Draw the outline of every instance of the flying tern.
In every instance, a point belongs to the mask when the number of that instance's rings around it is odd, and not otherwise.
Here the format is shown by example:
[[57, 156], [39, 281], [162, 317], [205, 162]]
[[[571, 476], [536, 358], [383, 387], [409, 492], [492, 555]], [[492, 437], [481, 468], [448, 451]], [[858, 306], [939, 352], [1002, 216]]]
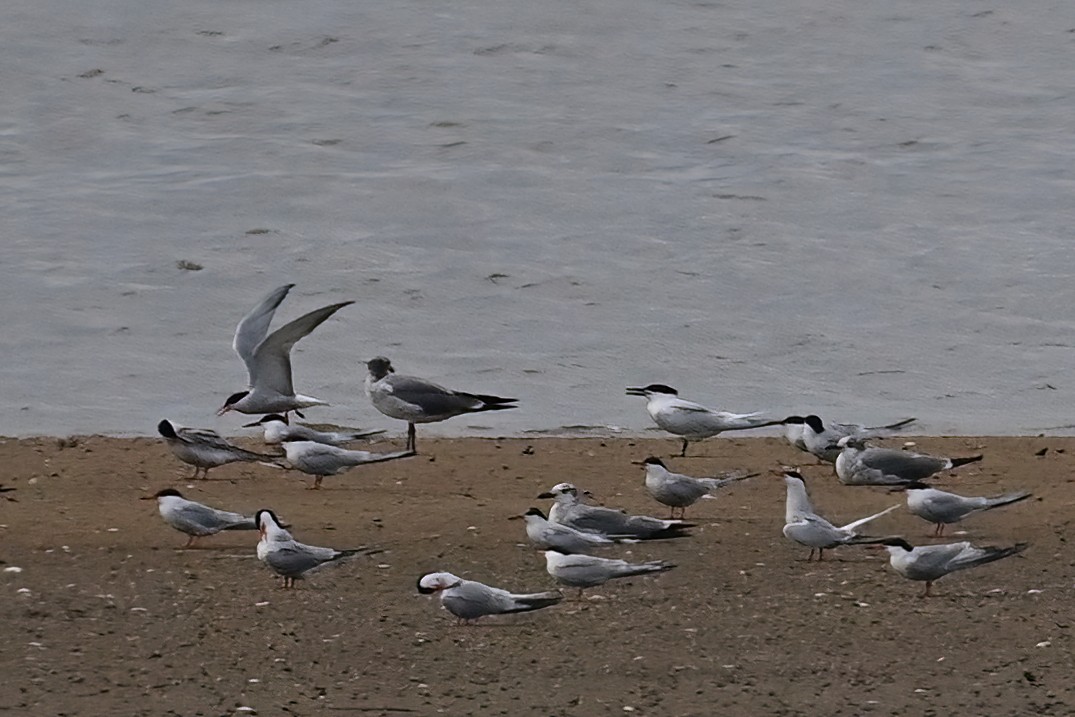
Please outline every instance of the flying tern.
[[368, 374], [365, 380], [365, 390], [374, 407], [384, 415], [408, 422], [407, 449], [416, 450], [416, 423], [439, 422], [455, 416], [469, 413], [513, 409], [518, 399], [454, 391], [421, 378], [395, 374], [389, 359], [381, 356], [367, 361]]
[[584, 588], [600, 585], [610, 580], [666, 571], [677, 566], [666, 561], [651, 561], [643, 563], [630, 563], [624, 560], [604, 558], [582, 554], [568, 554], [552, 549], [544, 551], [547, 572], [558, 581], [565, 585], [578, 588], [580, 597]]
[[664, 520], [646, 516], [629, 515], [623, 511], [597, 506], [586, 505], [578, 498], [578, 489], [571, 483], [560, 483], [547, 492], [540, 494], [538, 498], [556, 500], [548, 515], [551, 522], [566, 525], [581, 531], [610, 536], [628, 537], [639, 540], [674, 538], [688, 535], [685, 531], [695, 525], [679, 520]]
[[957, 458], [939, 457], [886, 448], [866, 447], [861, 439], [849, 435], [837, 441], [842, 450], [834, 464], [840, 482], [846, 485], [880, 485], [897, 486], [921, 481], [939, 472], [982, 460], [983, 455]]
[[329, 405], [323, 401], [313, 397], [294, 393], [290, 353], [294, 345], [340, 309], [355, 302], [347, 301], [327, 306], [308, 313], [269, 334], [268, 329], [277, 308], [294, 285], [287, 284], [273, 291], [239, 322], [233, 340], [233, 348], [244, 362], [248, 372], [248, 389], [229, 396], [216, 415], [232, 411], [248, 414], [284, 413], [312, 406]]
[[291, 424], [286, 415], [270, 414], [255, 422], [244, 424], [244, 428], [262, 427], [264, 432], [264, 443], [272, 445], [278, 444], [288, 441], [312, 441], [328, 445], [339, 445], [385, 433], [383, 430], [340, 432], [327, 432], [315, 430], [303, 424]]
[[258, 510], [254, 518], [260, 532], [261, 537], [257, 547], [257, 557], [283, 579], [282, 588], [293, 588], [296, 579], [303, 579], [305, 574], [319, 567], [354, 555], [375, 553], [380, 550], [367, 547], [344, 550], [308, 545], [295, 541], [291, 534], [285, 529], [273, 511], [266, 509]]
[[646, 471], [645, 486], [648, 492], [659, 502], [671, 509], [670, 518], [675, 519], [675, 509], [680, 508], [680, 518], [685, 518], [685, 509], [700, 499], [723, 487], [757, 475], [757, 473], [728, 473], [720, 477], [697, 477], [671, 472], [660, 458], [651, 456], [640, 462]]
[[384, 453], [379, 453], [356, 450], [351, 450], [312, 441], [288, 441], [283, 444], [287, 463], [290, 467], [316, 477], [311, 489], [319, 489], [324, 476], [340, 474], [357, 466], [389, 461], [414, 456], [414, 450]]
[[173, 454], [180, 460], [195, 467], [193, 478], [197, 479], [200, 471], [203, 478], [207, 478], [209, 469], [235, 462], [259, 462], [271, 464], [277, 457], [245, 450], [229, 442], [213, 430], [178, 426], [167, 420], [161, 420], [158, 425], [158, 430]]
[[807, 561], [811, 560], [816, 549], [819, 561], [823, 560], [823, 551], [844, 545], [881, 543], [889, 538], [878, 538], [858, 535], [854, 530], [898, 508], [898, 504], [890, 507], [880, 512], [839, 527], [833, 524], [815, 512], [810, 501], [802, 475], [796, 471], [785, 471], [784, 476], [786, 487], [786, 500], [785, 523], [783, 533], [785, 537], [810, 549]]
[[531, 544], [540, 549], [555, 549], [569, 553], [584, 553], [620, 542], [633, 542], [632, 539], [617, 539], [603, 535], [581, 531], [564, 524], [550, 522], [540, 509], [531, 507], [523, 516], [526, 524], [526, 532]]
[[664, 430], [681, 437], [682, 443], [681, 457], [685, 456], [689, 441], [699, 441], [726, 431], [749, 429], [782, 424], [782, 422], [765, 418], [763, 412], [756, 412], [740, 414], [712, 410], [699, 404], [679, 398], [677, 389], [661, 384], [653, 384], [643, 387], [627, 387], [626, 394], [647, 397], [647, 411], [655, 423]]
[[464, 624], [487, 615], [497, 615], [532, 611], [554, 605], [563, 600], [563, 594], [558, 591], [554, 591], [526, 594], [514, 594], [500, 588], [492, 587], [476, 581], [465, 580], [447, 572], [434, 572], [422, 576], [418, 581], [418, 591], [423, 594], [440, 593], [441, 605]]
[[178, 490], [167, 488], [159, 491], [151, 496], [144, 496], [142, 500], [157, 500], [159, 513], [162, 519], [170, 526], [188, 536], [188, 542], [182, 547], [193, 547], [199, 538], [212, 535], [225, 530], [256, 530], [257, 526], [253, 517], [214, 508], [184, 498]]
[[808, 452], [825, 462], [834, 463], [841, 450], [837, 443], [842, 437], [853, 436], [862, 439], [880, 436], [888, 432], [898, 430], [917, 420], [912, 417], [883, 426], [868, 427], [859, 424], [841, 423], [825, 423], [819, 416], [811, 414], [807, 416], [790, 416], [784, 419], [785, 436], [790, 443], [801, 450]]
[[977, 547], [966, 541], [947, 544], [914, 547], [902, 538], [892, 538], [884, 542], [890, 556], [890, 565], [898, 573], [909, 580], [926, 581], [923, 597], [930, 597], [932, 583], [949, 573], [978, 566], [1020, 553], [1028, 547], [1028, 543], [1020, 543], [1007, 547]]
[[920, 483], [912, 483], [906, 486], [908, 510], [915, 515], [936, 525], [933, 536], [938, 537], [942, 535], [946, 524], [956, 523], [973, 514], [1018, 502], [1031, 497], [1032, 493], [1023, 491], [988, 497], [967, 497], [939, 490]]

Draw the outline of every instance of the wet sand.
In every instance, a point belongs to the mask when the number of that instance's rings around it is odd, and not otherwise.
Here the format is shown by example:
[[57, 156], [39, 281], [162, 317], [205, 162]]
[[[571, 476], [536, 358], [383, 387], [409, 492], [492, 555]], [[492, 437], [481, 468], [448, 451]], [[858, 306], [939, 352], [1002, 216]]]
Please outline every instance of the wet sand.
[[[675, 561], [672, 572], [610, 584], [546, 610], [463, 626], [414, 588], [417, 576], [438, 569], [520, 591], [554, 589], [540, 555], [524, 545], [523, 524], [507, 518], [532, 506], [549, 507], [534, 497], [563, 479], [588, 488], [605, 504], [661, 516], [667, 512], [644, 492], [641, 471], [629, 461], [677, 451], [675, 441], [615, 439], [453, 439], [419, 441], [423, 455], [326, 479], [323, 491], [305, 490], [310, 479], [255, 465], [226, 466], [195, 483], [159, 440], [88, 437], [65, 443], [53, 438], [10, 440], [0, 444], [5, 483], [17, 502], [0, 501], [3, 635], [0, 707], [14, 714], [163, 715], [287, 714], [678, 715], [751, 714], [782, 715], [1068, 715], [1075, 712], [1071, 603], [1075, 563], [1065, 540], [1075, 498], [1071, 481], [1075, 438], [916, 438], [919, 450], [956, 455], [983, 451], [986, 460], [944, 477], [938, 485], [972, 495], [1028, 488], [1035, 498], [967, 520], [959, 537], [983, 543], [1031, 542], [1025, 555], [947, 577], [935, 585], [938, 597], [921, 599], [922, 586], [892, 573], [883, 551], [844, 547], [819, 564], [782, 537], [784, 488], [772, 470], [785, 463], [803, 466], [820, 511], [844, 523], [903, 500], [880, 489], [843, 487], [822, 467], [775, 438], [714, 439], [693, 447], [694, 457], [669, 459], [670, 468], [693, 474], [741, 467], [768, 472], [687, 510], [698, 526], [691, 538], [615, 547], [608, 555]], [[327, 568], [286, 592], [254, 555], [256, 532], [227, 533], [206, 540], [204, 549], [178, 550], [185, 538], [161, 522], [154, 503], [137, 499], [168, 485], [201, 502], [246, 512], [270, 506], [292, 524], [297, 540], [339, 548], [371, 542], [386, 552]], [[901, 509], [875, 522], [870, 533], [899, 533], [923, 543], [931, 527]]]

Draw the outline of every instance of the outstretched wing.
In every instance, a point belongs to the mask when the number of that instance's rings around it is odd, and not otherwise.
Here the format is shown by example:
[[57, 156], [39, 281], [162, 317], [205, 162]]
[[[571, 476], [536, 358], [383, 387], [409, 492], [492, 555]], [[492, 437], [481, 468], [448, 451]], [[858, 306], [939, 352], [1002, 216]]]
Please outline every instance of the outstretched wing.
[[279, 328], [258, 344], [247, 364], [250, 385], [272, 390], [284, 395], [294, 394], [290, 358], [290, 351], [294, 344], [313, 330], [338, 310], [355, 302], [347, 301], [320, 308], [304, 315]]
[[295, 284], [287, 284], [276, 289], [269, 294], [249, 313], [238, 324], [233, 341], [233, 348], [248, 366], [258, 345], [264, 340], [275, 311]]

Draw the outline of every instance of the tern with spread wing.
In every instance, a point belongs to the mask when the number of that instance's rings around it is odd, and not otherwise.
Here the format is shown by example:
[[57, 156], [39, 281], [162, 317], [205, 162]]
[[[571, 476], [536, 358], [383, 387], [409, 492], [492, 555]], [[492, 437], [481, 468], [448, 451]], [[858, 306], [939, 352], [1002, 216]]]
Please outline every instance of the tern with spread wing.
[[842, 450], [835, 461], [836, 473], [841, 483], [854, 486], [871, 485], [898, 486], [922, 481], [939, 472], [982, 460], [983, 455], [955, 458], [939, 457], [899, 450], [866, 446], [862, 439], [848, 435], [837, 442]]
[[939, 490], [920, 483], [913, 483], [906, 486], [908, 510], [915, 515], [935, 525], [934, 537], [942, 537], [945, 525], [956, 523], [971, 515], [995, 508], [1013, 504], [1031, 497], [1031, 493], [1023, 491], [988, 497], [967, 497]]
[[200, 472], [205, 479], [210, 469], [234, 462], [259, 462], [272, 464], [277, 457], [245, 450], [229, 442], [213, 430], [178, 426], [167, 420], [161, 420], [158, 425], [158, 430], [173, 454], [181, 461], [195, 467], [193, 478], [197, 479]]
[[914, 547], [902, 538], [892, 538], [884, 542], [889, 553], [891, 566], [897, 573], [910, 580], [925, 581], [925, 590], [922, 597], [930, 597], [932, 583], [950, 573], [982, 565], [1023, 552], [1028, 547], [1028, 543], [1018, 543], [1010, 547], [975, 546], [967, 541], [947, 544]]
[[257, 549], [257, 557], [283, 579], [282, 588], [293, 588], [296, 580], [304, 578], [306, 573], [322, 566], [354, 555], [375, 553], [380, 550], [367, 547], [343, 550], [304, 544], [296, 541], [283, 526], [273, 511], [263, 508], [255, 514], [255, 521], [261, 536]]
[[465, 580], [447, 572], [437, 572], [423, 575], [418, 581], [418, 591], [423, 594], [439, 593], [442, 606], [464, 624], [482, 617], [533, 611], [554, 605], [563, 600], [563, 594], [558, 591], [551, 591], [527, 594], [516, 594], [475, 581]]
[[680, 519], [685, 518], [685, 509], [704, 497], [711, 497], [712, 492], [726, 486], [757, 475], [757, 473], [729, 473], [719, 477], [697, 477], [671, 472], [660, 458], [651, 456], [640, 462], [646, 471], [645, 486], [650, 495], [663, 505], [670, 507], [671, 511], [670, 518], [675, 519], [676, 508], [680, 510]]
[[664, 520], [647, 516], [630, 515], [620, 510], [584, 504], [578, 497], [578, 489], [571, 483], [560, 483], [547, 492], [540, 494], [538, 498], [556, 500], [549, 513], [549, 520], [553, 523], [567, 525], [580, 531], [640, 540], [661, 539], [683, 537], [687, 535], [686, 531], [695, 525], [679, 520]]
[[193, 547], [198, 539], [229, 530], [256, 530], [257, 526], [253, 517], [214, 508], [184, 498], [178, 490], [167, 488], [159, 491], [152, 496], [143, 497], [142, 500], [157, 500], [159, 514], [168, 525], [188, 536], [188, 542], [182, 547]]
[[379, 453], [356, 450], [351, 450], [312, 441], [288, 441], [283, 444], [287, 462], [290, 467], [316, 477], [311, 489], [319, 489], [324, 476], [340, 474], [357, 466], [383, 462], [414, 456], [414, 450], [384, 453]]
[[811, 560], [816, 549], [819, 561], [823, 560], [823, 551], [845, 545], [881, 543], [889, 538], [878, 538], [858, 535], [854, 530], [900, 507], [895, 505], [873, 515], [852, 522], [843, 526], [836, 526], [815, 512], [810, 501], [802, 475], [796, 471], [785, 471], [784, 476], [786, 487], [786, 501], [785, 524], [783, 531], [785, 537], [810, 549], [807, 561]]

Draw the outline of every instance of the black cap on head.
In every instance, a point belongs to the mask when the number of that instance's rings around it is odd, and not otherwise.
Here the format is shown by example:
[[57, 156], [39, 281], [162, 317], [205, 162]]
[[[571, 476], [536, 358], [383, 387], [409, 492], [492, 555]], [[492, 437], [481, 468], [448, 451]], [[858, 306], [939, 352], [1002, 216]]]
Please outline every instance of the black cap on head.
[[670, 386], [663, 384], [651, 384], [643, 388], [645, 391], [653, 393], [660, 393], [674, 395], [678, 395], [678, 391]]
[[183, 497], [179, 491], [173, 488], [166, 488], [161, 490], [154, 494], [155, 498], [172, 496], [181, 498]]
[[784, 475], [790, 477], [799, 479], [805, 482], [804, 476], [797, 470], [792, 469], [788, 469], [784, 471]]
[[283, 527], [282, 526], [280, 521], [274, 512], [270, 509], [260, 509], [254, 514], [255, 523], [259, 529], [262, 527], [262, 518], [267, 515], [275, 525]]
[[166, 438], [175, 438], [177, 435], [173, 426], [168, 420], [161, 420], [158, 424], [157, 429], [162, 436]]
[[822, 433], [825, 429], [824, 424], [818, 415], [807, 415], [804, 420], [805, 424], [810, 426], [811, 429], [816, 433]]
[[901, 537], [893, 537], [882, 540], [880, 544], [887, 546], [897, 546], [909, 551], [913, 550], [913, 546]]
[[643, 465], [658, 465], [662, 467], [666, 467], [664, 463], [660, 458], [654, 456], [650, 456], [645, 459], [642, 462]]
[[379, 356], [367, 361], [366, 365], [371, 375], [376, 379], [382, 378], [388, 374], [394, 372], [394, 370], [389, 359], [383, 356]]
[[524, 515], [534, 516], [538, 516], [544, 519], [547, 519], [546, 515], [540, 509], [535, 507], [532, 507], [528, 509]]
[[794, 416], [789, 416], [783, 420], [783, 424], [793, 424], [800, 425], [805, 423], [805, 418], [801, 416], [797, 415], [792, 415]]

